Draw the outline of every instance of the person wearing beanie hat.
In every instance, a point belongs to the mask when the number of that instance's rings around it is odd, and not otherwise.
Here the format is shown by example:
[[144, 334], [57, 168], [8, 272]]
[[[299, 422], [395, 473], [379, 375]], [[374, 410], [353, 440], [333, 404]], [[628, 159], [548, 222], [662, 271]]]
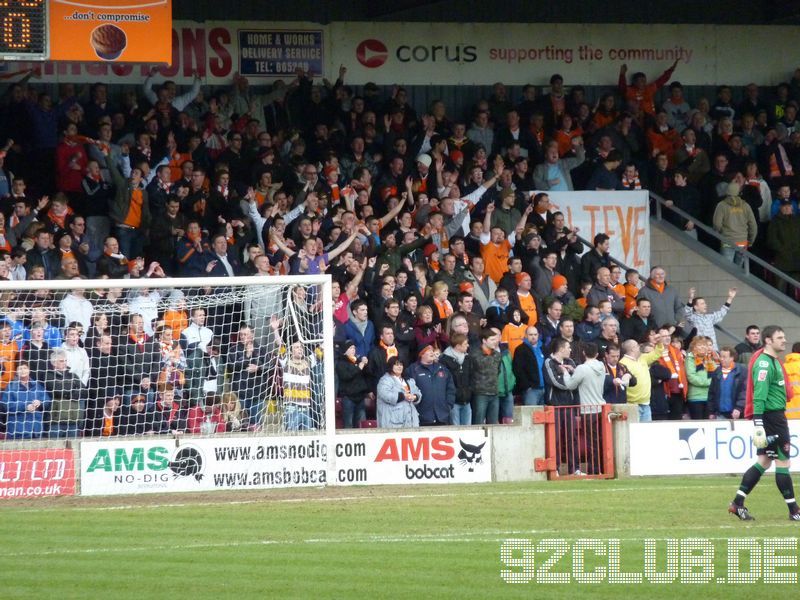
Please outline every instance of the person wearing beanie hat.
[[568, 290], [568, 279], [564, 276], [559, 274], [554, 276], [551, 285], [552, 291], [551, 296], [561, 301], [563, 305], [567, 305], [575, 301], [575, 296]]
[[340, 347], [341, 353], [336, 357], [335, 370], [338, 381], [338, 392], [342, 401], [344, 428], [358, 428], [361, 421], [366, 418], [365, 397], [370, 391], [369, 379], [365, 368], [368, 364], [367, 356], [358, 357], [356, 353], [357, 347], [355, 340], [347, 338]]
[[426, 170], [429, 169], [432, 163], [432, 157], [428, 154], [421, 154], [416, 157], [416, 163], [424, 166]]
[[563, 292], [563, 288], [567, 286], [567, 279], [563, 275], [557, 274], [552, 279], [551, 287], [554, 295], [559, 295], [560, 292]]
[[453, 377], [446, 367], [439, 363], [439, 354], [432, 345], [425, 345], [420, 352], [418, 360], [408, 368], [406, 375], [415, 382], [421, 393], [422, 397], [417, 407], [420, 426], [445, 425], [450, 424], [450, 414], [455, 403], [456, 393]]
[[758, 230], [758, 225], [752, 209], [748, 203], [740, 197], [741, 185], [738, 179], [742, 176], [738, 174], [736, 179], [728, 184], [726, 196], [722, 201], [718, 203], [713, 215], [713, 227], [722, 237], [720, 252], [724, 257], [738, 265], [743, 265], [743, 257], [740, 251], [747, 250], [755, 241]]

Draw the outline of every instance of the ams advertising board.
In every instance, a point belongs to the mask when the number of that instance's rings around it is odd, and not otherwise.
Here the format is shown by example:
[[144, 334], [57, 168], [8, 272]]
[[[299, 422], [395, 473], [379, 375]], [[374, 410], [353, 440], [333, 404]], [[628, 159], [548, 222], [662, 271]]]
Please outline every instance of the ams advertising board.
[[[630, 424], [630, 463], [631, 475], [738, 474], [742, 473], [756, 461], [756, 450], [751, 441], [753, 425], [751, 421], [686, 421], [659, 423]], [[791, 439], [790, 458], [794, 461], [791, 468], [794, 472], [800, 469], [797, 459], [800, 444], [800, 421], [789, 420]]]
[[81, 444], [81, 495], [94, 495], [260, 489], [325, 485], [485, 482], [491, 481], [490, 435], [482, 430], [470, 431], [439, 431], [428, 433], [379, 433], [359, 435], [337, 435], [333, 443], [331, 481], [328, 469], [329, 452], [326, 438], [318, 436], [267, 438], [194, 439], [181, 441], [139, 440], [104, 442], [85, 442]]

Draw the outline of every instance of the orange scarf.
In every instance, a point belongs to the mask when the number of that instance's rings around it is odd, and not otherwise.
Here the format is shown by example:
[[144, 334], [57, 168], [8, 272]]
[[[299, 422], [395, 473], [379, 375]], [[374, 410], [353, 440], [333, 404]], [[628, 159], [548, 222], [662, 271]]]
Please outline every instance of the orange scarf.
[[439, 316], [441, 319], [445, 319], [449, 317], [453, 314], [453, 309], [451, 303], [447, 300], [441, 301], [434, 299], [435, 305], [438, 311]]
[[384, 341], [380, 341], [379, 344], [381, 348], [385, 351], [387, 361], [393, 357], [397, 357], [399, 354], [397, 349], [395, 345], [389, 346], [385, 345]]
[[672, 378], [663, 384], [667, 394], [682, 394], [685, 400], [688, 389], [688, 381], [683, 363], [683, 356], [679, 351], [670, 345], [665, 350], [659, 360], [660, 364], [668, 368], [672, 374], [677, 374], [678, 378]]

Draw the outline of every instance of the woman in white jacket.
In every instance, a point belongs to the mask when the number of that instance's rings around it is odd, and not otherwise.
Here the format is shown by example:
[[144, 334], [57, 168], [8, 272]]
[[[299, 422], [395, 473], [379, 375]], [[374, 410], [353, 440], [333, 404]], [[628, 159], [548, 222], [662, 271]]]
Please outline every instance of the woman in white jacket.
[[421, 400], [421, 392], [413, 379], [407, 379], [403, 377], [404, 364], [396, 357], [391, 357], [387, 363], [387, 371], [380, 379], [377, 386], [377, 412], [378, 426], [382, 428], [400, 428], [419, 427], [419, 418], [416, 406]]

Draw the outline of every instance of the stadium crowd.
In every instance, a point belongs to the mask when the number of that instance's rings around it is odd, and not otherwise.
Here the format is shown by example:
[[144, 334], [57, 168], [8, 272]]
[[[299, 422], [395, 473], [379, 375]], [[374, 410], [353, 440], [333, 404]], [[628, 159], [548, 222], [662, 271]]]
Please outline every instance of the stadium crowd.
[[[800, 70], [768, 95], [752, 83], [736, 101], [728, 85], [690, 106], [673, 76], [674, 64], [655, 80], [620, 69], [618, 86], [591, 103], [582, 87], [553, 74], [544, 93], [530, 84], [514, 99], [501, 82], [466, 115], [452, 115], [440, 100], [418, 115], [404, 87], [385, 90], [369, 83], [356, 95], [342, 66], [334, 84], [298, 70], [293, 80], [256, 88], [238, 74], [227, 89], [203, 90], [198, 79], [182, 93], [154, 69], [141, 88], [112, 97], [103, 82], [79, 91], [73, 84], [35, 85], [35, 71], [12, 74], [0, 110], [0, 279], [15, 280], [109, 278], [108, 289], [3, 293], [0, 299], [0, 419], [6, 438], [103, 436], [172, 431], [259, 430], [269, 396], [278, 393], [286, 430], [318, 427], [314, 395], [320, 355], [299, 341], [284, 315], [262, 309], [237, 313], [236, 321], [187, 302], [183, 292], [159, 289], [158, 279], [173, 276], [205, 278], [329, 273], [334, 280], [337, 388], [344, 427], [358, 427], [375, 405], [379, 426], [499, 423], [511, 418], [515, 397], [526, 404], [636, 403], [642, 420], [741, 416], [745, 377], [741, 365], [758, 346], [758, 327], [748, 328], [746, 341], [735, 348], [717, 346], [713, 325], [723, 319], [737, 291], [714, 313], [694, 291], [682, 299], [660, 266], [645, 274], [624, 270], [608, 255], [609, 237], [600, 233], [588, 249], [549, 204], [548, 191], [650, 189], [693, 217], [667, 216], [677, 226], [696, 237], [695, 222], [709, 224], [724, 237], [720, 253], [736, 261], [742, 247], [765, 253], [781, 269], [798, 277], [800, 232], [796, 191], [800, 160]], [[294, 304], [319, 331], [320, 295], [301, 286], [291, 290]], [[151, 278], [153, 287], [124, 292], [109, 280]], [[800, 345], [785, 361], [790, 372], [800, 372]]]

